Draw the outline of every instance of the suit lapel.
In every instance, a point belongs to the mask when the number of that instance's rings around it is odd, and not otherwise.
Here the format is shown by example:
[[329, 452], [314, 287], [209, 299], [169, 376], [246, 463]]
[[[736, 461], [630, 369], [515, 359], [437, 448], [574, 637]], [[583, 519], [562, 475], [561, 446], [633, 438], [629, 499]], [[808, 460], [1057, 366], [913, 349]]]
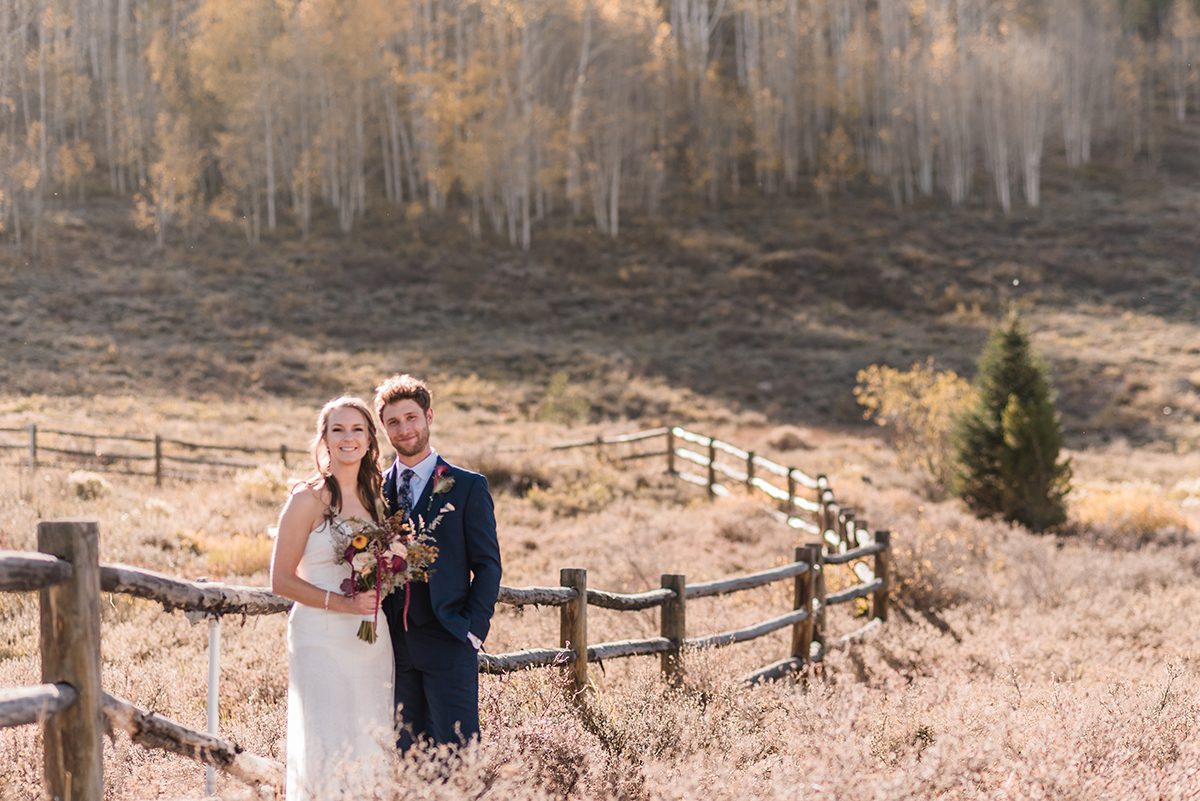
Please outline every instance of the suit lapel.
[[421, 496], [418, 500], [415, 507], [415, 512], [421, 516], [427, 525], [436, 515], [437, 510], [431, 509], [431, 503], [432, 495], [435, 483], [435, 475], [438, 467], [444, 466], [449, 467], [449, 464], [439, 455], [436, 461], [434, 472], [426, 483]]
[[390, 469], [385, 473], [382, 488], [388, 514], [394, 514], [398, 508], [398, 471], [395, 461]]

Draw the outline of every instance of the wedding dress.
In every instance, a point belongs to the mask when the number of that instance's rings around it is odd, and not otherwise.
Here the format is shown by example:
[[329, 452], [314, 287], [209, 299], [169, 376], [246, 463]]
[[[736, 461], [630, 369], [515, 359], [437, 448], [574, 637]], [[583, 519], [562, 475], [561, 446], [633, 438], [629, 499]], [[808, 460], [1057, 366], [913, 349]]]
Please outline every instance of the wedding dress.
[[[393, 655], [386, 617], [379, 613], [376, 643], [368, 644], [357, 637], [361, 616], [332, 612], [295, 603], [288, 617], [287, 646], [289, 672], [287, 718], [287, 801], [321, 801], [323, 787], [348, 765], [379, 768], [393, 739]], [[343, 523], [327, 519], [311, 532], [297, 570], [299, 577], [324, 590], [340, 593], [339, 585], [349, 574], [349, 567], [334, 562], [333, 527]]]

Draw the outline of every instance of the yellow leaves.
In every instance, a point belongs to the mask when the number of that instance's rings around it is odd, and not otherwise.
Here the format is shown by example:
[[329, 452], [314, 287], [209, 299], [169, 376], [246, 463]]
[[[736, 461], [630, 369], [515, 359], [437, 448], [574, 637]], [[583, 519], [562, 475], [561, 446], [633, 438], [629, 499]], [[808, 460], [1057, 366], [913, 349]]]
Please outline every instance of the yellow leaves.
[[854, 396], [864, 410], [864, 419], [871, 419], [889, 430], [897, 450], [905, 461], [924, 468], [932, 489], [944, 489], [949, 483], [953, 457], [952, 432], [957, 418], [974, 400], [974, 390], [968, 382], [952, 371], [935, 371], [932, 358], [923, 363], [916, 362], [906, 371], [876, 364], [859, 371]]

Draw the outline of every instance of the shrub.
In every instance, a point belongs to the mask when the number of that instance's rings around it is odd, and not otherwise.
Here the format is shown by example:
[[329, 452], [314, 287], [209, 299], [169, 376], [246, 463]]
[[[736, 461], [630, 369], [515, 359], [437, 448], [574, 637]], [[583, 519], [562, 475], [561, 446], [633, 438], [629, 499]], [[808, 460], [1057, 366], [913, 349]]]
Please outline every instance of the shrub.
[[234, 483], [238, 491], [248, 500], [264, 506], [280, 506], [287, 499], [290, 485], [288, 469], [280, 463], [273, 463], [237, 473], [234, 479]]
[[112, 488], [109, 482], [102, 476], [96, 473], [87, 471], [73, 471], [68, 476], [68, 483], [74, 495], [82, 500], [95, 500], [108, 494]]
[[590, 413], [590, 406], [587, 399], [571, 386], [569, 377], [564, 371], [553, 373], [535, 412], [535, 419], [539, 421], [569, 425], [586, 421]]
[[269, 568], [274, 541], [266, 536], [241, 533], [234, 533], [226, 536], [218, 536], [210, 535], [204, 538], [202, 549], [212, 577], [221, 578], [232, 575], [237, 576], [250, 576], [265, 571]]
[[973, 405], [961, 419], [956, 431], [956, 493], [978, 514], [1000, 514], [1005, 520], [1021, 523], [1037, 533], [1059, 525], [1066, 519], [1065, 497], [1069, 491], [1071, 474], [1069, 460], [1059, 461], [1062, 435], [1046, 368], [1033, 351], [1019, 316], [1012, 314], [1006, 324], [993, 332], [981, 355], [976, 382], [977, 396]]
[[1071, 505], [1071, 517], [1079, 527], [1099, 540], [1115, 546], [1135, 548], [1151, 542], [1169, 542], [1180, 539], [1189, 529], [1188, 521], [1177, 506], [1165, 497], [1159, 488], [1151, 484], [1129, 482], [1110, 489], [1081, 492]]
[[955, 422], [975, 398], [969, 383], [952, 371], [935, 371], [931, 357], [923, 363], [914, 363], [906, 372], [878, 364], [858, 371], [855, 397], [865, 410], [864, 419], [872, 419], [886, 430], [903, 463], [920, 467], [927, 494], [939, 496], [950, 486], [954, 467], [953, 435]]

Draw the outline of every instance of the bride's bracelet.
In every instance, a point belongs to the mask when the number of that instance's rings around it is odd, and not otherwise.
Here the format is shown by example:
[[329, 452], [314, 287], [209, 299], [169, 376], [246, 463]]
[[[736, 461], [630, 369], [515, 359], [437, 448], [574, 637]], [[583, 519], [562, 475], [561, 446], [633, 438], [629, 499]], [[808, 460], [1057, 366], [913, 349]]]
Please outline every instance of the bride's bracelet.
[[329, 602], [331, 591], [327, 590], [324, 597], [324, 610], [328, 612], [329, 606]]

